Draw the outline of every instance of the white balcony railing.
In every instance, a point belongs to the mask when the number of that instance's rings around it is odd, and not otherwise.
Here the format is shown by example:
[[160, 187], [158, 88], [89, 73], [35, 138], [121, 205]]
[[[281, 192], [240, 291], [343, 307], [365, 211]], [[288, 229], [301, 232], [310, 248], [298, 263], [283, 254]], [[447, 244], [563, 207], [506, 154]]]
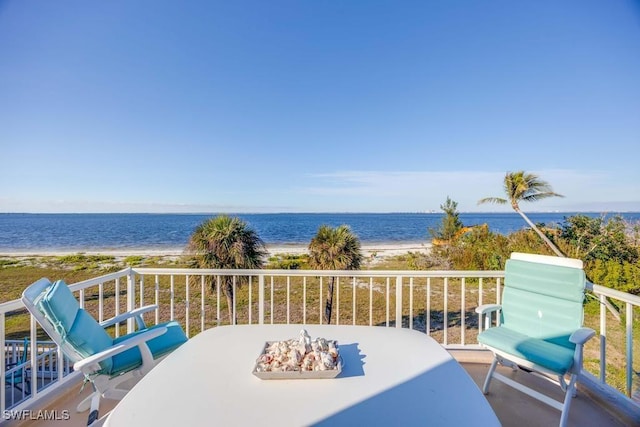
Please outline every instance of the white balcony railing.
[[[147, 304], [157, 304], [158, 308], [153, 315], [146, 318], [147, 323], [158, 323], [169, 320], [179, 321], [190, 337], [208, 328], [226, 324], [280, 323], [323, 324], [327, 287], [335, 279], [332, 323], [411, 328], [422, 331], [433, 337], [448, 349], [479, 349], [476, 339], [480, 327], [478, 315], [473, 311], [478, 305], [500, 301], [504, 271], [373, 271], [253, 270], [216, 270], [160, 268], [129, 268], [121, 271], [70, 285], [81, 306], [89, 311], [100, 321]], [[587, 325], [597, 330], [600, 339], [591, 340], [585, 351], [584, 381], [595, 385], [598, 392], [612, 394], [629, 405], [636, 405], [630, 397], [639, 390], [635, 382], [634, 355], [640, 344], [634, 336], [634, 318], [640, 307], [640, 297], [590, 284], [592, 299], [585, 317]], [[43, 341], [48, 339], [26, 311], [20, 300], [0, 304], [0, 348], [5, 348], [5, 357], [0, 359], [0, 369], [4, 383], [9, 371], [5, 370], [13, 341], [7, 340], [7, 324], [11, 325], [11, 338], [28, 337], [31, 348], [27, 365], [38, 367], [30, 392], [15, 400], [15, 391], [6, 385], [0, 392], [0, 412], [9, 409], [21, 410], [76, 377], [66, 363], [56, 363], [64, 359], [57, 348], [44, 350]], [[611, 317], [605, 302], [623, 307], [621, 321]], [[133, 323], [115, 327], [112, 334], [117, 335], [133, 329]], [[229, 307], [224, 291], [227, 280], [234, 293]], [[17, 324], [29, 324], [29, 329], [20, 334], [14, 331]]]

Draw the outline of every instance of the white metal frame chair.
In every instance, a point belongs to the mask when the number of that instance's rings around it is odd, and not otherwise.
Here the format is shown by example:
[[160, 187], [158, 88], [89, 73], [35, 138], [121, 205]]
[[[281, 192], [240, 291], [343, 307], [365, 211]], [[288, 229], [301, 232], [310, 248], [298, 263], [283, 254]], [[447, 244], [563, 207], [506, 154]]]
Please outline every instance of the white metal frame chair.
[[[494, 378], [561, 411], [560, 426], [566, 426], [571, 401], [576, 392], [576, 383], [582, 369], [584, 345], [596, 332], [589, 328], [582, 327], [585, 278], [582, 260], [530, 254], [513, 253], [505, 268], [504, 290], [502, 304], [485, 304], [476, 309], [481, 318], [485, 317], [487, 329], [479, 334], [478, 341], [495, 354], [483, 386], [483, 393], [488, 393], [490, 382]], [[497, 363], [515, 368], [520, 367], [531, 373], [540, 374], [547, 379], [555, 378], [565, 393], [564, 401], [560, 402], [496, 372]], [[492, 312], [497, 314], [498, 327], [490, 327]]]
[[[121, 400], [133, 385], [147, 373], [164, 357], [188, 340], [180, 325], [174, 321], [147, 327], [142, 318], [143, 313], [157, 309], [154, 305], [139, 308], [99, 323], [80, 306], [68, 287], [64, 282], [59, 280], [52, 284], [48, 279], [43, 278], [26, 288], [22, 296], [22, 300], [28, 310], [47, 333], [74, 364], [74, 369], [83, 373], [86, 380], [92, 383], [94, 392], [77, 406], [78, 413], [90, 409], [88, 425], [92, 425], [98, 418], [100, 398]], [[113, 339], [104, 329], [131, 318], [136, 318], [138, 331]]]

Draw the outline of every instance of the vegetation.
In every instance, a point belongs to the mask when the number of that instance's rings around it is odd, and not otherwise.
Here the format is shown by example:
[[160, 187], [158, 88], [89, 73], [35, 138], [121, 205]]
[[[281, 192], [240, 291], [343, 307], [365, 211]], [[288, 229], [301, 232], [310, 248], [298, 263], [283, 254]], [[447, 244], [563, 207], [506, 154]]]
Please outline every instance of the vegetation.
[[460, 215], [457, 209], [458, 202], [452, 201], [448, 195], [444, 204], [439, 207], [444, 213], [440, 227], [435, 229], [432, 228], [428, 230], [432, 238], [433, 239], [437, 239], [445, 241], [450, 241], [454, 239], [463, 228], [463, 224], [460, 219]]
[[[245, 222], [238, 218], [225, 215], [221, 215], [205, 221], [196, 228], [189, 240], [186, 251], [190, 266], [195, 268], [224, 269], [257, 269], [262, 268], [266, 251], [264, 243], [253, 229], [249, 228]], [[230, 319], [232, 318], [233, 296], [233, 278], [229, 276], [223, 276], [224, 288]], [[214, 287], [215, 283], [211, 281], [209, 286]]]
[[[583, 260], [587, 277], [591, 282], [632, 294], [640, 294], [640, 241], [638, 237], [640, 225], [627, 223], [621, 216], [615, 216], [609, 219], [602, 217], [592, 218], [581, 214], [565, 218], [559, 228], [547, 230], [555, 235], [558, 246], [570, 257]], [[434, 245], [429, 255], [410, 254], [407, 259], [409, 269], [492, 270], [501, 270], [512, 252], [524, 252], [544, 254], [551, 254], [549, 247], [544, 245], [532, 229], [518, 231], [505, 236], [494, 233], [485, 228], [478, 227], [445, 245]]]
[[543, 240], [553, 251], [557, 256], [564, 256], [562, 253], [551, 241], [522, 211], [519, 206], [519, 202], [532, 202], [551, 197], [565, 197], [554, 192], [551, 187], [547, 182], [540, 179], [537, 175], [520, 171], [515, 172], [507, 172], [504, 179], [504, 190], [507, 198], [493, 197], [489, 197], [479, 200], [478, 204], [489, 203], [505, 204], [509, 202], [512, 207]]
[[306, 254], [294, 255], [296, 254], [275, 254], [269, 258], [266, 268], [271, 269], [284, 269], [288, 270], [309, 269], [309, 256]]
[[576, 215], [565, 219], [560, 232], [561, 245], [569, 256], [581, 259], [585, 262], [585, 270], [589, 280], [595, 283], [618, 290], [634, 294], [640, 294], [640, 267], [637, 263], [640, 259], [640, 248], [637, 237], [638, 225], [631, 225], [618, 215], [607, 220], [603, 217], [593, 218], [582, 215]]
[[[351, 232], [350, 228], [346, 225], [342, 225], [335, 228], [326, 225], [322, 225], [318, 230], [317, 234], [311, 241], [309, 245], [309, 265], [312, 269], [327, 270], [354, 270], [359, 269], [363, 259], [360, 242], [356, 235]], [[331, 324], [335, 281], [335, 277], [332, 277], [327, 289], [324, 317], [327, 324]]]

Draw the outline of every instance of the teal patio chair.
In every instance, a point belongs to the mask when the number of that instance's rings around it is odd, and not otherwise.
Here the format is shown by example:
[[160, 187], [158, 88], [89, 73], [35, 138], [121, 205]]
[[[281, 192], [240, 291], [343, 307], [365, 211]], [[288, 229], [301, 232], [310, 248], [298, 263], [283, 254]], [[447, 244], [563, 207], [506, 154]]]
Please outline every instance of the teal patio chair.
[[[90, 409], [88, 425], [92, 425], [98, 418], [100, 398], [121, 400], [133, 385], [147, 373], [165, 356], [188, 340], [180, 324], [174, 321], [147, 327], [141, 316], [145, 312], [157, 309], [155, 305], [143, 307], [120, 315], [106, 321], [99, 323], [80, 306], [64, 281], [59, 280], [52, 284], [48, 279], [43, 278], [26, 288], [22, 296], [22, 300], [28, 310], [74, 365], [74, 369], [83, 373], [86, 380], [92, 383], [94, 392], [79, 404], [77, 409], [79, 413]], [[117, 338], [112, 338], [104, 329], [130, 318], [135, 318], [139, 330]]]
[[29, 339], [25, 337], [23, 341], [23, 348], [22, 352], [15, 362], [9, 363], [6, 365], [5, 380], [5, 386], [14, 387], [21, 392], [23, 396], [31, 393], [30, 388], [30, 373], [27, 367], [29, 342]]
[[[487, 329], [478, 335], [478, 343], [494, 352], [494, 358], [483, 386], [483, 393], [488, 393], [491, 380], [495, 378], [561, 411], [560, 426], [566, 426], [571, 400], [576, 391], [576, 384], [582, 368], [584, 344], [596, 334], [594, 330], [583, 327], [583, 309], [585, 277], [581, 260], [529, 254], [513, 253], [506, 264], [502, 304], [489, 304], [480, 306], [476, 310], [486, 321]], [[519, 367], [530, 373], [556, 379], [564, 392], [563, 402], [553, 399], [496, 372], [497, 363], [515, 368]], [[498, 327], [490, 327], [493, 312], [497, 314]]]

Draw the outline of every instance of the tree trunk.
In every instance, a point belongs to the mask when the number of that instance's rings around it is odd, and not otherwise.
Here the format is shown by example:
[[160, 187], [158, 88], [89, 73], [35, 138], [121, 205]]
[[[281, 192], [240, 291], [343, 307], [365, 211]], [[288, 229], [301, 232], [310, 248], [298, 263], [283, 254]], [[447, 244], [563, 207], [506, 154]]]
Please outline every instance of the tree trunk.
[[552, 250], [557, 256], [562, 257], [566, 256], [554, 245], [542, 231], [538, 229], [526, 215], [518, 208], [514, 208], [522, 217], [527, 223], [543, 240]]
[[334, 284], [336, 278], [332, 277], [327, 289], [325, 309], [325, 320], [326, 324], [331, 324], [332, 308], [333, 304]]
[[231, 280], [228, 280], [231, 278], [226, 278], [225, 283], [225, 293], [228, 305], [228, 310], [230, 322], [231, 326], [236, 324], [236, 320], [234, 316], [233, 315], [233, 285]]

